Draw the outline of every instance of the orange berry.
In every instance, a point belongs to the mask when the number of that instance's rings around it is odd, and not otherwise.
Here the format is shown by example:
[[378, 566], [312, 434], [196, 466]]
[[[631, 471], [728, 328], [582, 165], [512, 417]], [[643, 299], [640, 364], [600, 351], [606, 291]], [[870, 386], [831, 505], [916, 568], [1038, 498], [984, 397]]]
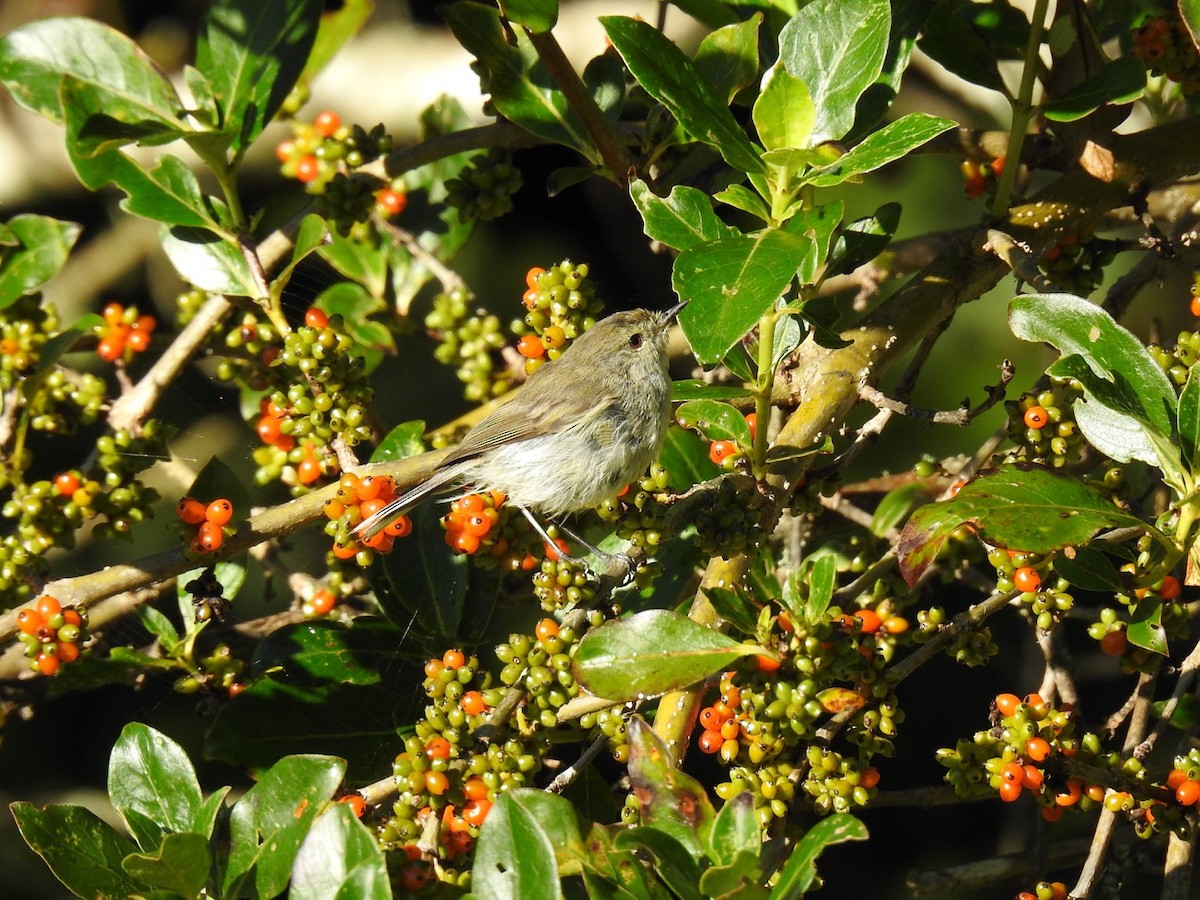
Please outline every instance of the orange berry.
[[453, 539], [451, 543], [455, 550], [464, 554], [470, 555], [476, 552], [482, 543], [478, 536], [459, 531], [460, 532], [448, 532], [448, 537], [453, 533]]
[[527, 270], [525, 277], [525, 282], [528, 288], [533, 289], [538, 289], [538, 278], [547, 273], [545, 268], [534, 266]]
[[782, 665], [782, 661], [778, 658], [774, 656], [766, 654], [757, 654], [755, 658], [757, 667], [760, 672], [770, 672], [778, 670]]
[[124, 312], [123, 304], [112, 302], [105, 305], [102, 311], [102, 316], [106, 324], [113, 326], [121, 324], [123, 320]]
[[735, 441], [727, 440], [718, 440], [711, 443], [709, 451], [709, 458], [714, 464], [721, 465], [725, 460], [739, 452], [738, 446]]
[[450, 742], [445, 738], [439, 735], [435, 735], [426, 742], [424, 750], [427, 757], [432, 760], [442, 760], [449, 759], [452, 750]]
[[1007, 717], [1013, 715], [1022, 701], [1015, 694], [1007, 693], [1003, 693], [996, 696], [994, 700], [994, 704], [1002, 716]]
[[316, 329], [323, 329], [328, 327], [329, 319], [328, 314], [323, 310], [315, 306], [307, 309], [305, 313], [304, 320], [306, 326]]
[[193, 547], [198, 548], [200, 552], [209, 552], [217, 550], [222, 546], [224, 539], [224, 533], [220, 525], [211, 521], [201, 522]]
[[323, 469], [319, 461], [313, 456], [309, 456], [302, 460], [297, 467], [297, 479], [301, 485], [311, 485], [320, 479], [323, 474]]
[[880, 774], [876, 768], [869, 767], [862, 770], [860, 774], [860, 786], [870, 789], [874, 787], [880, 782]]
[[1181, 592], [1181, 587], [1177, 578], [1172, 575], [1167, 575], [1163, 579], [1158, 591], [1163, 600], [1169, 601], [1178, 598]]
[[425, 787], [429, 794], [436, 796], [440, 796], [448, 790], [449, 786], [449, 780], [445, 773], [437, 771], [427, 771], [425, 774]]
[[341, 126], [341, 120], [339, 115], [335, 112], [331, 110], [326, 110], [319, 113], [314, 120], [313, 127], [317, 134], [323, 137], [331, 137]]
[[256, 432], [263, 443], [269, 445], [274, 443], [281, 435], [281, 426], [282, 419], [271, 415], [264, 415], [259, 420], [256, 426]]
[[151, 341], [151, 336], [148, 332], [135, 330], [129, 334], [126, 340], [126, 346], [135, 353], [141, 353], [149, 348]]
[[700, 712], [698, 718], [699, 723], [704, 730], [719, 731], [722, 724], [730, 718], [729, 714], [727, 710], [719, 710], [715, 705], [703, 708]]
[[462, 523], [462, 531], [466, 534], [481, 538], [485, 536], [491, 530], [492, 524], [492, 520], [485, 515], [481, 514], [473, 514], [466, 517]]
[[703, 730], [700, 735], [697, 743], [699, 748], [703, 753], [710, 754], [714, 754], [718, 752], [724, 742], [724, 738], [718, 730]]
[[552, 618], [548, 617], [538, 622], [535, 628], [535, 635], [539, 641], [545, 641], [558, 635], [560, 628], [559, 623]]
[[227, 499], [222, 498], [212, 501], [206, 508], [205, 513], [205, 517], [208, 522], [221, 526], [226, 524], [233, 518], [233, 504]]
[[538, 337], [532, 334], [528, 334], [521, 337], [517, 343], [517, 350], [523, 356], [529, 359], [536, 359], [545, 355], [546, 348]]
[[105, 337], [98, 342], [96, 350], [98, 356], [106, 362], [114, 362], [121, 357], [124, 351], [125, 338]]
[[26, 608], [19, 611], [16, 619], [18, 628], [22, 633], [34, 635], [45, 625], [45, 618], [40, 614], [36, 608]]
[[456, 670], [462, 667], [466, 662], [465, 656], [461, 650], [455, 649], [449, 649], [443, 654], [442, 661], [447, 668]]
[[1082, 795], [1082, 787], [1081, 782], [1077, 779], [1072, 777], [1068, 779], [1066, 787], [1057, 793], [1055, 799], [1056, 806], [1064, 807], [1075, 805], [1080, 799]]
[[482, 694], [478, 691], [470, 691], [463, 694], [459, 701], [461, 709], [469, 715], [479, 715], [487, 710], [487, 706]]
[[441, 659], [432, 658], [425, 663], [424, 672], [427, 678], [433, 679], [437, 678], [445, 667], [445, 665]]
[[882, 624], [881, 618], [874, 610], [866, 609], [854, 611], [853, 615], [859, 619], [862, 623], [861, 627], [863, 632], [869, 634], [878, 631]]
[[1023, 593], [1030, 593], [1038, 591], [1041, 585], [1041, 577], [1037, 570], [1030, 566], [1023, 566], [1018, 568], [1013, 572], [1012, 579], [1014, 586]]
[[536, 288], [530, 288], [522, 295], [522, 303], [526, 308], [531, 309], [535, 306], [540, 295], [540, 290]]
[[718, 730], [724, 740], [733, 740], [737, 739], [741, 731], [741, 727], [739, 723], [736, 719], [730, 718], [723, 723]]
[[383, 533], [395, 538], [404, 537], [411, 533], [413, 527], [411, 519], [406, 515], [402, 515], [383, 528]]
[[1190, 303], [1190, 310], [1193, 316], [1200, 317], [1200, 294], [1196, 294], [1192, 296]]
[[1176, 798], [1181, 805], [1188, 806], [1194, 805], [1200, 798], [1200, 782], [1192, 780], [1186, 780], [1175, 790]]
[[1041, 406], [1033, 406], [1025, 411], [1023, 419], [1025, 426], [1029, 428], [1039, 430], [1045, 427], [1049, 422], [1049, 415], [1046, 409]]
[[35, 660], [35, 666], [40, 673], [47, 676], [51, 676], [56, 673], [60, 665], [60, 660], [56, 655], [44, 653], [40, 653]]
[[1118, 629], [1106, 633], [1100, 640], [1100, 646], [1103, 652], [1111, 656], [1122, 656], [1126, 649], [1128, 644], [1127, 635], [1123, 629]]
[[407, 206], [407, 197], [405, 192], [386, 187], [376, 195], [376, 201], [379, 208], [387, 217], [394, 217], [400, 215]]
[[78, 611], [72, 607], [67, 607], [63, 609], [62, 614], [65, 623], [80, 626], [82, 625], [82, 617]]
[[1051, 753], [1051, 747], [1047, 741], [1043, 738], [1035, 736], [1028, 739], [1025, 745], [1024, 755], [1028, 758], [1036, 762], [1041, 762], [1048, 758]]
[[1186, 781], [1188, 780], [1187, 775], [1182, 769], [1175, 768], [1170, 771], [1167, 777], [1166, 782], [1168, 788], [1175, 790]]
[[332, 591], [328, 589], [320, 589], [314, 593], [307, 603], [315, 615], [326, 615], [333, 609], [336, 604], [336, 597]]
[[1047, 705], [1045, 701], [1038, 693], [1030, 693], [1025, 696], [1023, 700], [1024, 703], [1032, 707], [1043, 707]]
[[1041, 808], [1041, 813], [1044, 820], [1050, 823], [1057, 822], [1062, 818], [1063, 814], [1062, 808], [1055, 806]]
[[491, 801], [484, 798], [485, 799], [471, 800], [465, 805], [463, 811], [463, 818], [469, 825], [477, 827], [482, 825], [493, 805]]
[[78, 644], [72, 642], [56, 641], [57, 657], [61, 663], [71, 663], [76, 661], [79, 657], [81, 651]]
[[296, 161], [296, 179], [303, 183], [309, 183], [317, 179], [320, 174], [320, 166], [319, 162], [315, 156], [309, 154], [302, 157]]
[[964, 178], [964, 195], [969, 199], [975, 199], [979, 197], [986, 191], [987, 183], [986, 178], [977, 172], [972, 175]]
[[143, 314], [136, 319], [132, 326], [134, 332], [141, 332], [149, 334], [155, 330], [157, 324], [157, 320], [154, 316], [147, 314]]
[[1018, 762], [1013, 761], [1005, 764], [1001, 770], [1000, 776], [1004, 782], [1021, 782], [1023, 778], [1023, 766]]
[[757, 431], [757, 414], [753, 412], [745, 414], [744, 418], [749, 426], [752, 441], [756, 439]]
[[339, 798], [337, 802], [349, 805], [353, 812], [356, 818], [361, 818], [366, 810], [366, 801], [359, 793], [352, 793]]
[[50, 595], [42, 595], [37, 599], [36, 606], [37, 612], [47, 620], [58, 614], [62, 611], [61, 603], [54, 597]]
[[334, 543], [331, 550], [336, 558], [344, 560], [354, 558], [361, 548], [357, 541], [347, 545]]
[[197, 525], [206, 520], [206, 505], [191, 497], [184, 497], [177, 503], [177, 516], [184, 523], [190, 525]]
[[486, 799], [490, 792], [486, 783], [481, 777], [470, 777], [462, 785], [464, 796], [469, 800], [477, 800]]
[[1020, 781], [1004, 781], [999, 788], [999, 795], [1001, 800], [1005, 802], [1013, 802], [1018, 799], [1023, 789]]
[[555, 562], [565, 557], [570, 558], [570, 548], [565, 539], [560, 537], [555, 539], [553, 546], [543, 542], [544, 550], [546, 558]]
[[69, 497], [77, 490], [81, 487], [81, 480], [77, 473], [68, 471], [61, 473], [54, 478], [54, 487], [58, 494]]
[[1042, 770], [1035, 766], [1027, 763], [1023, 768], [1023, 774], [1021, 782], [1024, 787], [1031, 790], [1036, 790], [1040, 789], [1044, 781], [1044, 774]]
[[883, 620], [882, 627], [889, 634], [895, 635], [904, 633], [908, 631], [910, 627], [910, 622], [903, 616], [892, 615]]

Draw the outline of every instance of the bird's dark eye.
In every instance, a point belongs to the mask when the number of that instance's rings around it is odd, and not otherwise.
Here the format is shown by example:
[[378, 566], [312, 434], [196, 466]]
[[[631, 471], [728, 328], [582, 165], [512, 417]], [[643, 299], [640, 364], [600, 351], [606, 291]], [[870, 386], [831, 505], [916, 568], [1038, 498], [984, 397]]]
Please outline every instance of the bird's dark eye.
[[631, 348], [636, 349], [640, 347], [643, 342], [643, 338], [640, 333], [636, 333], [631, 335], [628, 342]]

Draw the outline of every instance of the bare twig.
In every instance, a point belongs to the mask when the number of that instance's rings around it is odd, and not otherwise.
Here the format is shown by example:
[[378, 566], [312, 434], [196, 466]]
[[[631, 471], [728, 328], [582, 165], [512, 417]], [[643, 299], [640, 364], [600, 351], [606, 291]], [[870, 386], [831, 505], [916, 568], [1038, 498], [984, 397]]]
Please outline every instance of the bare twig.
[[1007, 384], [1011, 381], [1015, 373], [1010, 360], [1004, 360], [1001, 366], [1001, 377], [998, 383], [988, 389], [988, 396], [973, 408], [965, 401], [960, 409], [952, 411], [929, 410], [913, 406], [905, 402], [888, 397], [873, 386], [866, 384], [859, 387], [859, 396], [879, 409], [887, 409], [907, 417], [937, 424], [948, 424], [964, 426], [1002, 400], [1005, 396]]
[[545, 788], [545, 792], [558, 794], [567, 789], [591, 763], [607, 743], [607, 736], [600, 734], [583, 751], [577, 761], [558, 774]]

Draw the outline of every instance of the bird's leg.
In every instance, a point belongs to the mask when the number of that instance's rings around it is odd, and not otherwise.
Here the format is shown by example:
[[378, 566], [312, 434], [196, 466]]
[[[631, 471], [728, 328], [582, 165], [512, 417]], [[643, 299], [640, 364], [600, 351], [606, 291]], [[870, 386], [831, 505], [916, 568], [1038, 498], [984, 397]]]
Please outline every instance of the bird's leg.
[[[570, 538], [585, 548], [603, 563], [604, 571], [597, 574], [615, 578], [621, 586], [631, 581], [634, 569], [633, 559], [624, 554], [609, 554], [596, 547], [562, 523], [556, 523]], [[517, 506], [528, 520], [536, 532], [541, 536], [548, 546], [556, 546], [555, 541], [525, 506]]]

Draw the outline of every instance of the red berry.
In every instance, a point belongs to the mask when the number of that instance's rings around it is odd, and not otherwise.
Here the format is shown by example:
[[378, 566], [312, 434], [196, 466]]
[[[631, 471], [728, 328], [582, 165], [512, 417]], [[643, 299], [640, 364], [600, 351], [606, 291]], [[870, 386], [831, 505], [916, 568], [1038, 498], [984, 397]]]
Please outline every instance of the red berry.
[[54, 675], [57, 671], [60, 665], [60, 661], [57, 655], [42, 653], [37, 656], [35, 663], [37, 670], [42, 674], [48, 676]]
[[384, 533], [394, 538], [404, 537], [411, 533], [412, 529], [412, 520], [406, 515], [401, 515], [383, 529]]
[[339, 798], [337, 802], [346, 804], [350, 806], [356, 818], [361, 818], [366, 810], [366, 801], [359, 793], [352, 793]]
[[544, 356], [546, 349], [538, 337], [532, 334], [528, 334], [523, 336], [518, 340], [517, 347], [518, 352], [523, 356], [529, 359], [536, 359]]
[[1185, 780], [1176, 790], [1176, 798], [1181, 805], [1186, 806], [1194, 805], [1200, 798], [1200, 782], [1192, 780]]
[[1163, 579], [1158, 591], [1163, 600], [1169, 601], [1178, 598], [1181, 592], [1181, 587], [1177, 577], [1170, 575], [1166, 575]]
[[334, 607], [336, 603], [336, 598], [333, 592], [328, 589], [322, 589], [315, 592], [309, 600], [308, 604], [314, 614], [323, 616], [328, 614]]
[[1127, 635], [1123, 629], [1117, 629], [1106, 633], [1100, 640], [1100, 646], [1103, 652], [1111, 656], [1118, 657], [1124, 654], [1128, 644]]
[[487, 706], [482, 695], [479, 691], [467, 691], [460, 699], [460, 706], [463, 711], [469, 715], [479, 715], [486, 711]]
[[854, 611], [853, 615], [861, 620], [863, 633], [870, 634], [877, 632], [882, 625], [882, 621], [880, 617], [874, 610], [866, 609]]
[[698, 718], [699, 724], [706, 730], [719, 731], [720, 728], [730, 717], [727, 711], [718, 710], [715, 705], [703, 708], [700, 712]]
[[407, 206], [407, 197], [405, 192], [386, 187], [376, 195], [377, 206], [387, 217], [394, 217], [400, 215]]
[[313, 123], [314, 130], [322, 137], [330, 137], [340, 128], [341, 124], [340, 116], [335, 112], [331, 110], [325, 110], [318, 114]]
[[493, 804], [488, 799], [470, 800], [465, 806], [463, 810], [463, 818], [470, 825], [477, 827], [483, 824]]
[[1016, 569], [1012, 576], [1012, 580], [1015, 587], [1023, 593], [1030, 593], [1038, 591], [1041, 586], [1041, 577], [1037, 570], [1030, 566], [1023, 566]]
[[323, 310], [317, 307], [311, 307], [305, 311], [305, 325], [312, 328], [323, 329], [328, 326], [329, 318], [327, 313]]
[[714, 754], [719, 751], [724, 742], [724, 738], [718, 730], [704, 730], [700, 735], [698, 739], [698, 746], [701, 751], [707, 754]]
[[224, 540], [224, 533], [220, 525], [212, 521], [206, 521], [201, 523], [193, 546], [201, 552], [211, 552], [220, 548]]
[[454, 649], [450, 649], [445, 652], [442, 658], [442, 662], [447, 668], [456, 670], [462, 667], [466, 661], [465, 656], [460, 650]]
[[74, 662], [79, 658], [80, 652], [79, 644], [71, 642], [59, 641], [56, 644], [58, 658], [61, 663], [69, 663]]
[[880, 779], [880, 774], [876, 768], [869, 767], [862, 770], [860, 777], [860, 785], [869, 789], [875, 787], [878, 783]]
[[1037, 767], [1031, 764], [1027, 764], [1023, 767], [1023, 772], [1021, 782], [1026, 789], [1032, 790], [1036, 790], [1040, 789], [1044, 781], [1044, 772]]
[[22, 633], [33, 635], [37, 633], [45, 624], [45, 618], [38, 612], [36, 608], [26, 608], [19, 611], [16, 619], [18, 628]]
[[1007, 802], [1013, 802], [1018, 799], [1022, 791], [1022, 786], [1019, 780], [1017, 781], [1003, 781], [999, 788], [999, 795], [1002, 801]]
[[1025, 751], [1024, 755], [1028, 758], [1036, 762], [1041, 762], [1048, 758], [1052, 749], [1049, 743], [1043, 738], [1034, 736], [1028, 739], [1025, 745]]
[[189, 497], [184, 497], [177, 503], [177, 517], [187, 525], [197, 525], [206, 520], [206, 506], [195, 498]]
[[709, 454], [710, 461], [720, 466], [724, 461], [738, 452], [738, 445], [733, 440], [719, 440], [711, 442]]
[[310, 485], [319, 480], [323, 476], [323, 472], [320, 462], [313, 456], [309, 456], [302, 460], [297, 467], [297, 479], [301, 485]]
[[151, 336], [149, 332], [135, 330], [130, 332], [126, 340], [126, 346], [135, 353], [140, 353], [149, 348], [151, 341]]
[[317, 179], [320, 174], [320, 164], [316, 157], [310, 154], [302, 157], [296, 162], [296, 178], [303, 183], [309, 183]]
[[229, 522], [233, 515], [233, 504], [227, 499], [222, 498], [213, 501], [206, 507], [205, 514], [206, 520], [219, 526], [223, 526]]
[[54, 597], [50, 595], [43, 595], [37, 599], [36, 607], [37, 611], [47, 620], [58, 614], [62, 611], [61, 603]]
[[115, 362], [121, 357], [124, 351], [125, 341], [123, 337], [119, 338], [112, 336], [101, 339], [97, 345], [96, 351], [98, 356], [106, 362]]
[[81, 487], [81, 480], [77, 473], [68, 471], [61, 473], [55, 477], [54, 482], [55, 489], [60, 495], [69, 497], [77, 490]]
[[1039, 430], [1045, 427], [1049, 422], [1049, 415], [1047, 410], [1041, 406], [1033, 406], [1025, 411], [1023, 419], [1025, 425], [1029, 428]]
[[425, 749], [426, 756], [431, 760], [442, 760], [449, 759], [452, 749], [449, 741], [445, 738], [439, 735], [435, 735], [426, 742]]
[[1003, 693], [996, 696], [994, 700], [994, 704], [1002, 716], [1008, 717], [1014, 714], [1021, 702], [1020, 698], [1011, 693]]

